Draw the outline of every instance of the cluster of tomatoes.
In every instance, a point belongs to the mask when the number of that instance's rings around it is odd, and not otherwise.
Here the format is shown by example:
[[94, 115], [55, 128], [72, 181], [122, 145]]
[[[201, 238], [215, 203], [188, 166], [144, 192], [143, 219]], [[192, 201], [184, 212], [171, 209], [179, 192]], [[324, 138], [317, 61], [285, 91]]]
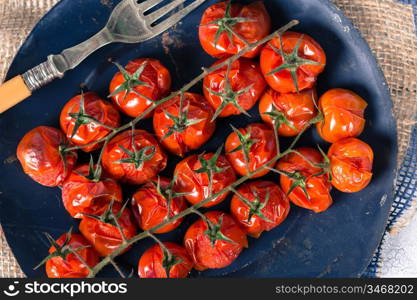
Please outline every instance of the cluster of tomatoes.
[[[317, 42], [305, 34], [287, 32], [246, 53], [243, 57], [212, 72], [204, 78], [204, 94], [181, 93], [147, 113], [153, 104], [168, 95], [171, 87], [170, 73], [158, 60], [145, 58], [132, 61], [124, 68], [116, 63], [119, 70], [110, 83], [111, 104], [92, 92], [76, 96], [65, 105], [60, 116], [61, 130], [44, 126], [35, 128], [24, 136], [17, 149], [17, 155], [26, 173], [44, 186], [61, 186], [63, 204], [72, 217], [81, 219], [79, 227], [80, 234], [68, 234], [51, 241], [50, 256], [45, 260], [48, 277], [85, 277], [96, 264], [138, 233], [138, 228], [158, 234], [172, 231], [182, 223], [182, 217], [165, 223], [188, 208], [187, 203], [211, 207], [221, 203], [233, 191], [229, 214], [217, 211], [207, 212], [186, 231], [183, 246], [172, 243], [157, 243], [142, 255], [138, 267], [139, 277], [186, 277], [191, 269], [223, 268], [231, 264], [248, 244], [247, 235], [257, 237], [281, 224], [289, 214], [290, 203], [317, 212], [325, 211], [332, 203], [330, 192], [332, 186], [343, 192], [356, 192], [367, 186], [372, 176], [373, 151], [367, 144], [356, 138], [364, 130], [366, 101], [351, 91], [340, 89], [329, 90], [316, 102], [315, 84], [326, 63], [325, 53]], [[199, 29], [200, 42], [205, 51], [219, 60], [215, 65], [267, 36], [271, 30], [271, 20], [262, 2], [254, 2], [245, 6], [237, 3], [221, 2], [210, 7], [204, 12]], [[207, 153], [185, 157], [175, 168], [173, 179], [157, 176], [167, 165], [166, 150], [183, 158], [189, 150], [199, 149], [214, 134], [216, 118], [247, 113], [260, 99], [259, 111], [264, 123], [255, 123], [233, 131], [226, 140], [225, 152]], [[312, 148], [293, 149], [275, 164], [270, 163], [279, 153], [277, 135], [288, 137], [296, 136], [315, 123], [319, 136], [332, 144], [327, 154]], [[136, 118], [146, 113], [153, 121], [155, 135], [140, 129], [131, 129], [118, 133], [120, 122], [119, 111]], [[100, 163], [76, 165], [78, 147], [87, 152], [102, 148]], [[280, 173], [280, 184], [259, 179], [243, 184], [235, 189], [227, 189], [241, 176], [259, 178], [271, 171]], [[128, 207], [123, 203], [122, 189], [119, 182], [140, 186], [133, 196]], [[109, 141], [104, 138], [110, 134], [114, 135]], [[260, 55], [260, 63], [253, 59]]]

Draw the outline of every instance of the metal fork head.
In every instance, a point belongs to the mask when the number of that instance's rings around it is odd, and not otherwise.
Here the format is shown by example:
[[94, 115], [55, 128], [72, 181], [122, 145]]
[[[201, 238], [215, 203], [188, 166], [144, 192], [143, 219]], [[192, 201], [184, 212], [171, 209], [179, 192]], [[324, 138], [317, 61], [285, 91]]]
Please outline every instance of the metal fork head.
[[106, 26], [114, 41], [128, 43], [135, 43], [145, 41], [158, 35], [174, 25], [200, 5], [207, 0], [195, 0], [190, 4], [184, 7], [158, 23], [157, 21], [187, 1], [188, 0], [173, 0], [168, 4], [152, 12], [146, 13], [151, 9], [165, 0], [123, 0], [115, 7]]

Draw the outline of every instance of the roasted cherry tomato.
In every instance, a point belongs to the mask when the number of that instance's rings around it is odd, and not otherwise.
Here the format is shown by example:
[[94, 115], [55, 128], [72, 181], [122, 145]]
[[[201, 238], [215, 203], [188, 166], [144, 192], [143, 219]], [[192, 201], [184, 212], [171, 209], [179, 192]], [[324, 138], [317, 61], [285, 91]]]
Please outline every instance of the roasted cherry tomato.
[[287, 173], [287, 175], [280, 175], [280, 182], [284, 193], [289, 194], [288, 196], [291, 202], [298, 206], [311, 210], [317, 213], [327, 210], [333, 203], [332, 198], [330, 194], [331, 186], [328, 175], [324, 171], [318, 164], [322, 164], [324, 159], [320, 152], [311, 148], [300, 148], [296, 150], [300, 154], [291, 153], [283, 157], [278, 163], [276, 167], [277, 169]]
[[371, 147], [361, 140], [354, 138], [345, 138], [333, 144], [328, 151], [328, 156], [330, 160], [331, 173], [332, 180], [331, 182], [334, 187], [342, 192], [351, 193], [357, 192], [363, 189], [370, 183], [372, 176], [372, 167], [374, 155]]
[[[134, 237], [137, 233], [137, 229], [133, 221], [133, 218], [130, 210], [117, 202], [110, 202], [105, 205], [97, 206], [95, 211], [90, 215], [83, 217], [79, 225], [79, 230], [83, 235], [93, 246], [100, 256], [104, 257], [109, 255], [122, 244], [123, 238], [119, 230], [115, 221], [115, 216], [122, 231], [127, 239]], [[130, 247], [124, 250], [123, 253], [130, 249]]]
[[105, 170], [114, 178], [130, 184], [142, 184], [154, 177], [166, 167], [167, 163], [167, 157], [155, 138], [149, 133], [143, 130], [127, 130], [114, 137], [108, 144], [104, 150], [103, 154], [102, 163]]
[[[111, 132], [111, 128], [116, 128], [120, 126], [120, 115], [116, 108], [110, 103], [101, 99], [97, 94], [90, 92], [80, 95], [78, 95], [68, 101], [61, 112], [60, 119], [60, 124], [61, 128], [71, 142], [76, 145], [86, 145], [99, 140], [105, 137]], [[82, 148], [83, 151], [89, 152], [98, 148], [102, 145], [99, 143]]]
[[[209, 172], [212, 172], [212, 194], [216, 194], [231, 184], [237, 179], [234, 171], [226, 157], [221, 155], [218, 150], [215, 154], [211, 153], [190, 156], [178, 163], [173, 174], [176, 178], [175, 190], [179, 193], [186, 193], [185, 198], [192, 204], [196, 204], [210, 197], [210, 187]], [[220, 203], [226, 198], [229, 193], [227, 192], [221, 195], [220, 195], [204, 205], [203, 207], [210, 207]]]
[[210, 229], [205, 220], [200, 219], [191, 225], [186, 232], [184, 239], [184, 244], [190, 256], [194, 262], [196, 269], [201, 271], [210, 268], [212, 269], [223, 268], [231, 264], [239, 256], [243, 249], [248, 247], [248, 242], [245, 232], [231, 216], [222, 212], [212, 211], [205, 214], [205, 217], [212, 223]]
[[119, 202], [123, 202], [122, 194], [122, 190], [120, 185], [106, 174], [94, 174], [96, 170], [94, 166], [82, 165], [74, 169], [68, 178], [64, 181], [62, 191], [62, 198], [64, 206], [71, 216], [77, 218], [81, 218], [83, 214], [91, 214], [96, 209], [95, 206], [104, 202], [108, 202], [112, 200]]
[[[288, 216], [290, 209], [290, 205], [286, 196], [278, 185], [269, 181], [255, 181], [242, 185], [237, 191], [238, 193], [233, 196], [231, 203], [231, 212], [235, 219], [245, 228], [248, 235], [256, 238], [260, 236], [263, 231], [269, 231], [282, 223]], [[248, 206], [249, 201], [253, 206]]]
[[[247, 46], [242, 39], [249, 43], [255, 43], [267, 36], [270, 32], [271, 28], [271, 19], [263, 3], [258, 1], [245, 6], [237, 3], [231, 3], [231, 1], [227, 1], [217, 3], [209, 7], [204, 13], [202, 17], [199, 29], [199, 36], [200, 42], [204, 50], [210, 55], [217, 58], [221, 58], [235, 54], [239, 52]], [[263, 45], [255, 48], [244, 55], [245, 57], [252, 58], [258, 55]]]
[[74, 151], [69, 152], [64, 150], [67, 146], [68, 142], [64, 134], [58, 129], [44, 126], [40, 126], [32, 130], [25, 135], [20, 142], [17, 148], [17, 156], [23, 168], [24, 172], [34, 180], [42, 185], [52, 187], [61, 185], [71, 171], [77, 160], [77, 153]]
[[[248, 174], [246, 161], [248, 159], [249, 171], [252, 172], [264, 165], [274, 158], [277, 154], [277, 147], [274, 136], [274, 131], [266, 125], [257, 123], [248, 125], [246, 128], [242, 128], [230, 134], [226, 141], [225, 151], [226, 149], [226, 155], [236, 172], [243, 176]], [[268, 169], [264, 169], [253, 175], [252, 178], [257, 178], [266, 175], [269, 171]]]
[[334, 143], [341, 139], [348, 137], [357, 137], [363, 132], [365, 125], [364, 112], [367, 106], [367, 102], [362, 98], [353, 92], [345, 89], [332, 89], [325, 93], [319, 100], [319, 109], [322, 111], [324, 120], [316, 125], [319, 135], [325, 140], [331, 143]]
[[[193, 267], [193, 263], [185, 249], [177, 244], [165, 241], [164, 246], [168, 249], [172, 256], [171, 261], [169, 261], [160, 245], [156, 244], [144, 252], [139, 261], [138, 270], [139, 277], [144, 278], [168, 278], [167, 274], [169, 271], [169, 278], [186, 278]], [[168, 265], [164, 267], [164, 259], [167, 261]]]
[[[258, 63], [244, 58], [240, 58], [232, 63], [229, 68], [225, 66], [207, 75], [204, 79], [204, 95], [214, 109], [216, 109], [215, 118], [219, 117], [226, 117], [243, 113], [247, 114], [247, 111], [253, 107], [261, 96], [266, 86], [265, 82]], [[223, 62], [224, 59], [213, 64], [216, 65]]]
[[[67, 234], [64, 234], [54, 242], [61, 248], [57, 249], [53, 246], [50, 247], [49, 252], [50, 255], [56, 255], [47, 260], [46, 265], [46, 273], [49, 278], [86, 278], [89, 274], [89, 267], [94, 267], [99, 261], [99, 255], [89, 243], [82, 235], [73, 233], [69, 236], [69, 240]], [[81, 263], [80, 259], [75, 254], [70, 252], [68, 248], [76, 249], [80, 249], [75, 252], [85, 261]], [[88, 267], [83, 263], [88, 264]]]
[[261, 68], [269, 85], [275, 90], [282, 93], [294, 93], [314, 86], [318, 75], [324, 70], [326, 62], [326, 56], [324, 51], [318, 43], [308, 35], [294, 32], [287, 32], [282, 35], [281, 39], [277, 37], [270, 41], [263, 49], [261, 55]]
[[[173, 189], [173, 182], [166, 178], [162, 177], [159, 177], [139, 188], [133, 196], [132, 201], [132, 207], [133, 213], [138, 223], [142, 230], [150, 230], [167, 219], [168, 209], [168, 202], [171, 196], [170, 218], [177, 215], [187, 208], [187, 204], [183, 196], [175, 197], [175, 192]], [[162, 227], [153, 233], [164, 233], [172, 231], [180, 225], [182, 221], [182, 217]]]
[[131, 61], [127, 64], [126, 69], [117, 64], [119, 71], [113, 78], [110, 84], [110, 94], [113, 101], [122, 112], [132, 117], [137, 117], [143, 113], [156, 101], [167, 95], [171, 87], [171, 76], [168, 70], [156, 59], [144, 58]]
[[155, 109], [153, 120], [153, 124], [155, 132], [163, 146], [171, 152], [179, 156], [183, 157], [186, 152], [197, 149], [207, 142], [214, 132], [216, 127], [214, 121], [212, 122], [214, 111], [205, 98], [201, 95], [190, 93], [186, 93], [182, 96], [177, 96], [161, 105]]
[[309, 121], [313, 119], [317, 114], [317, 110], [315, 106], [316, 93], [315, 89], [308, 89], [298, 93], [287, 93], [285, 94], [277, 92], [269, 88], [264, 94], [259, 105], [259, 112], [264, 122], [273, 125], [274, 127], [278, 127], [278, 135], [289, 137], [298, 135], [301, 131], [309, 126]]

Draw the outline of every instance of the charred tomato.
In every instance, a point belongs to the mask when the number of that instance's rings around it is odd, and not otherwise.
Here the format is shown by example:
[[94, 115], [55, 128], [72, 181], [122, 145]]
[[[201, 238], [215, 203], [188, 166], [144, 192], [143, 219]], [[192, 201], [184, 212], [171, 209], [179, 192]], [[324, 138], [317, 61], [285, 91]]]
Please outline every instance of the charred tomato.
[[68, 147], [68, 142], [64, 134], [59, 130], [55, 128], [45, 126], [41, 126], [35, 128], [26, 134], [19, 143], [17, 150], [17, 156], [23, 168], [24, 172], [34, 180], [42, 185], [52, 187], [61, 185], [66, 178], [70, 173], [77, 160], [77, 152], [64, 150]]
[[154, 130], [159, 140], [163, 146], [171, 152], [179, 156], [183, 157], [186, 152], [200, 148], [203, 144], [207, 142], [214, 132], [216, 126], [213, 120], [214, 111], [205, 98], [201, 95], [190, 93], [184, 93], [183, 95], [179, 95], [161, 105], [155, 109], [153, 120], [153, 124]]

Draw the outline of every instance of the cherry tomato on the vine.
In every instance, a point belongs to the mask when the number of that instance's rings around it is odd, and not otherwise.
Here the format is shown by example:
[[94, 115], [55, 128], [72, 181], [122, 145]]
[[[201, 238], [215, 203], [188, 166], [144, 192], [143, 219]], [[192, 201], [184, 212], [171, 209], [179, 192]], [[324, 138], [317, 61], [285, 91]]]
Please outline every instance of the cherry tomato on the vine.
[[[270, 32], [271, 28], [271, 19], [262, 1], [257, 1], [247, 5], [243, 5], [238, 3], [230, 3], [233, 1], [223, 1], [215, 4], [209, 7], [203, 14], [199, 28], [199, 36], [200, 42], [204, 50], [210, 55], [217, 58], [221, 58], [235, 54], [241, 51], [246, 47], [246, 43], [255, 43], [267, 36]], [[258, 55], [263, 45], [260, 45], [244, 55], [244, 57], [252, 58]]]
[[[107, 136], [112, 130], [112, 128], [116, 128], [120, 126], [120, 115], [116, 108], [110, 103], [101, 99], [97, 94], [90, 92], [84, 94], [78, 95], [67, 102], [61, 112], [60, 119], [60, 124], [61, 128], [71, 142], [76, 145], [86, 145], [99, 140]], [[82, 148], [83, 151], [89, 152], [97, 149], [103, 144], [97, 143]]]
[[282, 93], [295, 93], [314, 86], [318, 75], [324, 70], [326, 62], [326, 56], [324, 51], [316, 41], [308, 35], [294, 32], [285, 32], [281, 38], [277, 37], [271, 40], [263, 49], [261, 53], [261, 68], [268, 84], [275, 90]]
[[[168, 214], [168, 202], [171, 197], [170, 214], [169, 218], [177, 215], [187, 208], [187, 204], [183, 196], [174, 196], [177, 194], [173, 189], [175, 183], [164, 177], [159, 177], [139, 188], [133, 196], [132, 199], [132, 211], [139, 225], [142, 230], [149, 230], [167, 220]], [[158, 229], [153, 233], [164, 233], [172, 231], [180, 225], [182, 221], [182, 217]]]
[[35, 128], [26, 134], [19, 143], [17, 150], [17, 156], [23, 168], [24, 172], [34, 180], [42, 185], [52, 187], [61, 185], [66, 178], [70, 173], [77, 160], [77, 153], [74, 151], [69, 152], [64, 149], [68, 146], [68, 142], [64, 134], [59, 130], [55, 128], [45, 126], [41, 126]]
[[[175, 188], [178, 193], [186, 193], [185, 198], [192, 204], [196, 204], [219, 192], [231, 184], [236, 180], [236, 175], [232, 167], [226, 157], [222, 155], [218, 152], [214, 153], [207, 153], [199, 155], [193, 155], [186, 158], [177, 164], [174, 173], [176, 180]], [[225, 200], [229, 192], [225, 192], [208, 202], [202, 207], [210, 207], [220, 203]], [[210, 184], [210, 175], [212, 178], [212, 184]]]
[[[245, 128], [241, 128], [236, 130], [228, 136], [225, 147], [226, 155], [228, 159], [237, 173], [243, 176], [248, 175], [248, 171], [253, 172], [257, 169], [265, 165], [277, 155], [277, 146], [275, 140], [274, 130], [263, 124], [254, 123], [249, 125]], [[267, 174], [270, 171], [266, 168], [252, 175], [251, 178], [256, 178], [261, 177]]]
[[[186, 278], [190, 272], [194, 265], [187, 252], [184, 248], [174, 243], [168, 242], [163, 242], [164, 246], [168, 249], [172, 256], [170, 261], [168, 255], [164, 253], [160, 245], [156, 244], [145, 251], [139, 260], [138, 271], [139, 278], [168, 278], [167, 274], [169, 271], [169, 278]], [[164, 267], [164, 260], [167, 265]]]
[[345, 138], [333, 144], [328, 151], [328, 156], [330, 160], [330, 167], [332, 178], [331, 182], [334, 187], [342, 192], [351, 193], [357, 192], [365, 188], [370, 182], [372, 178], [372, 167], [374, 155], [372, 148], [364, 142], [356, 138]]
[[[288, 216], [290, 209], [290, 204], [286, 196], [278, 185], [272, 182], [260, 180], [244, 184], [245, 185], [240, 186], [236, 193], [233, 197], [231, 203], [231, 212], [235, 219], [245, 228], [248, 235], [256, 238], [260, 236], [263, 231], [269, 231], [282, 223]], [[247, 205], [249, 201], [252, 206]]]
[[143, 130], [128, 130], [119, 134], [112, 139], [105, 148], [103, 153], [102, 162], [104, 169], [114, 178], [130, 184], [142, 184], [153, 178], [167, 166], [167, 156], [153, 136], [149, 133]]
[[[64, 234], [58, 238], [55, 242], [57, 244], [59, 249], [53, 246], [50, 247], [49, 254], [54, 256], [47, 260], [46, 265], [46, 273], [49, 278], [86, 278], [89, 274], [89, 267], [92, 268], [99, 262], [99, 258], [98, 254], [86, 239], [82, 235], [73, 233], [68, 236], [68, 234]], [[83, 262], [73, 253], [71, 253], [70, 248], [73, 250], [80, 249], [75, 252], [82, 258]], [[83, 263], [88, 264], [88, 267]]]
[[293, 152], [283, 157], [278, 163], [276, 169], [286, 173], [280, 175], [280, 182], [284, 193], [288, 194], [289, 200], [296, 205], [313, 211], [317, 213], [325, 211], [332, 205], [333, 201], [330, 194], [331, 186], [328, 174], [319, 165], [324, 163], [324, 158], [318, 150], [311, 148], [300, 148], [296, 150], [299, 154]]
[[[129, 62], [124, 70], [120, 65], [116, 64], [119, 70], [113, 78], [110, 84], [110, 96], [117, 107], [124, 113], [132, 117], [137, 117], [143, 113], [155, 102], [167, 95], [171, 87], [171, 76], [168, 70], [161, 64], [159, 60], [147, 58], [140, 58]], [[148, 117], [152, 114], [149, 114], [145, 117]]]
[[278, 135], [289, 137], [298, 135], [301, 131], [309, 126], [309, 122], [317, 115], [317, 110], [315, 106], [316, 93], [315, 89], [309, 89], [302, 91], [299, 93], [279, 93], [272, 89], [268, 89], [264, 94], [259, 104], [259, 112], [263, 121], [275, 127], [278, 127]]
[[97, 208], [94, 207], [103, 203], [113, 200], [119, 202], [123, 202], [122, 195], [122, 189], [119, 183], [109, 177], [106, 173], [100, 174], [95, 174], [96, 168], [95, 166], [90, 166], [85, 164], [75, 168], [64, 182], [62, 189], [62, 198], [64, 206], [71, 216], [77, 218], [81, 218], [85, 213], [90, 214]]
[[323, 114], [323, 121], [316, 124], [317, 131], [322, 138], [328, 142], [333, 143], [341, 139], [349, 137], [357, 137], [363, 132], [365, 125], [364, 113], [367, 106], [367, 102], [354, 92], [344, 89], [332, 89], [322, 95], [319, 101], [319, 108]]
[[243, 249], [248, 247], [248, 243], [246, 235], [244, 231], [234, 219], [229, 215], [225, 213], [217, 211], [212, 211], [203, 215], [210, 221], [210, 228], [205, 220], [200, 219], [191, 225], [186, 232], [184, 239], [184, 244], [190, 256], [195, 264], [195, 268], [201, 271], [210, 268], [210, 269], [223, 268], [231, 264], [239, 256]]
[[[130, 239], [136, 235], [137, 229], [133, 221], [133, 217], [129, 208], [123, 206], [118, 202], [111, 202], [100, 206], [91, 214], [83, 217], [79, 225], [79, 230], [83, 235], [93, 246], [100, 256], [104, 257], [109, 255], [123, 243], [123, 238], [117, 226], [118, 223], [126, 239]], [[122, 253], [128, 251], [131, 247], [127, 247]], [[115, 220], [115, 219], [117, 219], [117, 224]]]
[[[219, 117], [227, 117], [233, 115], [246, 114], [256, 103], [261, 96], [266, 86], [265, 82], [258, 63], [245, 58], [240, 58], [232, 63], [229, 68], [227, 65], [207, 75], [204, 79], [204, 95], [214, 109], [216, 109], [215, 118]], [[214, 66], [225, 61], [221, 60], [212, 65]]]
[[216, 126], [213, 120], [214, 111], [205, 98], [198, 94], [188, 93], [184, 93], [183, 96], [179, 95], [157, 107], [154, 112], [153, 123], [154, 130], [162, 145], [171, 152], [179, 156], [183, 157], [186, 152], [200, 148], [203, 144], [207, 142], [214, 132]]

